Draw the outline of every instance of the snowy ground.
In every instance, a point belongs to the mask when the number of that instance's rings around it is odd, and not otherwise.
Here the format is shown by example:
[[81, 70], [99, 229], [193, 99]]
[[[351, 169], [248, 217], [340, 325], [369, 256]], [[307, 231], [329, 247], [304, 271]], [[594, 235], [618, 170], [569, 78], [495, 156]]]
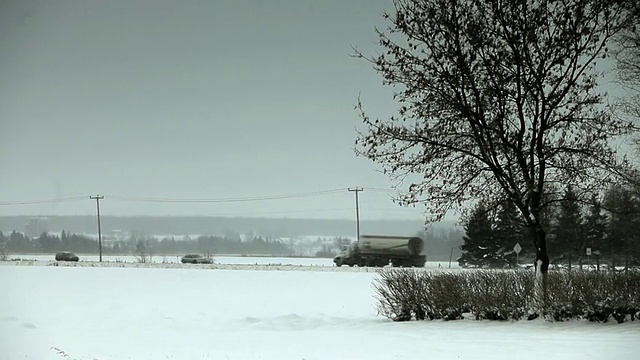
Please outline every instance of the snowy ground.
[[[217, 265], [272, 265], [313, 266], [330, 267], [335, 266], [332, 258], [277, 257], [242, 256], [222, 255], [220, 256], [214, 256], [214, 263]], [[13, 254], [8, 257], [11, 259], [20, 259], [20, 261], [32, 261], [54, 263], [55, 254]], [[110, 255], [108, 256], [103, 256], [103, 262], [108, 263], [137, 263], [137, 257], [130, 255]], [[180, 256], [154, 256], [150, 262], [154, 264], [173, 264], [180, 263]], [[439, 262], [435, 261], [430, 261], [426, 263], [425, 267], [430, 268], [460, 268], [457, 262], [450, 263], [443, 261]], [[91, 263], [98, 262], [100, 256], [96, 255], [79, 255], [81, 263]], [[113, 266], [113, 264], [107, 264], [106, 266]], [[83, 264], [80, 266], [88, 266], [87, 264]]]
[[43, 266], [17, 266], [11, 262], [0, 268], [0, 359], [61, 359], [65, 357], [58, 349], [74, 359], [299, 359], [530, 359], [539, 357], [550, 359], [637, 359], [640, 336], [640, 323], [602, 324], [584, 322], [552, 323], [543, 321], [499, 322], [463, 320], [450, 322], [434, 321], [394, 323], [376, 315], [375, 304], [371, 284], [376, 275], [372, 272], [234, 270]]
[[[304, 265], [333, 266], [333, 259], [327, 258], [282, 257], [239, 256], [223, 255], [213, 257], [216, 264], [255, 264], [266, 265], [270, 264], [287, 265]], [[13, 254], [8, 257], [14, 259], [42, 261], [53, 261], [56, 254]], [[119, 262], [134, 263], [138, 261], [136, 257], [132, 255], [105, 255], [102, 262]], [[168, 256], [156, 255], [151, 258], [151, 263], [180, 263], [181, 256], [171, 255]], [[79, 254], [80, 262], [95, 262], [99, 261], [99, 255], [85, 255]]]

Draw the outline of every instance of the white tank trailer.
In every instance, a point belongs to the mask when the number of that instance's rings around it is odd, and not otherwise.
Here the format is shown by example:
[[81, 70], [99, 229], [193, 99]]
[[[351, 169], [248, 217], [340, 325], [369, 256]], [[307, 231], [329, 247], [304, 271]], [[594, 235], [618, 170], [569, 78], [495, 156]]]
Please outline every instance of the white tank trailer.
[[424, 267], [426, 260], [426, 255], [422, 254], [424, 247], [424, 242], [421, 238], [417, 237], [382, 236], [378, 235], [361, 235], [358, 241], [348, 246], [344, 247], [341, 253], [334, 258], [334, 263], [339, 267], [343, 265], [353, 266], [355, 265], [359, 266], [380, 267], [390, 265], [397, 267]]

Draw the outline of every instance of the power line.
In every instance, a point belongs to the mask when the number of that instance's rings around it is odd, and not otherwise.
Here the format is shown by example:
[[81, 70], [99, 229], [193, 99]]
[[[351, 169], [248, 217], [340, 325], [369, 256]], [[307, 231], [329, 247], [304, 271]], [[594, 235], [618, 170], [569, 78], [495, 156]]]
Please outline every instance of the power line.
[[[306, 213], [336, 212], [342, 212], [353, 211], [353, 206], [348, 208], [330, 208], [312, 209], [302, 210], [298, 209], [294, 210], [259, 211], [243, 212], [229, 212], [207, 213], [207, 216], [230, 216], [253, 215], [262, 215], [283, 214]], [[423, 212], [415, 209], [380, 208], [367, 208], [367, 213], [380, 212], [391, 213], [421, 214]]]
[[[346, 215], [348, 211], [352, 211], [353, 207], [345, 207], [341, 208], [322, 208], [298, 209], [267, 211], [224, 211], [213, 213], [208, 213], [207, 216], [237, 216], [270, 215], [305, 214], [333, 212], [335, 213], [340, 212]], [[192, 202], [191, 200], [199, 200], [196, 202], [210, 202], [214, 200], [219, 203], [231, 199], [230, 203], [241, 201], [250, 201], [254, 199], [267, 200], [289, 198], [296, 198], [306, 196], [320, 196], [328, 194], [336, 194], [349, 189], [345, 188], [303, 193], [278, 195], [262, 197], [242, 198], [206, 199], [153, 199], [171, 203], [181, 202], [185, 203]], [[7, 202], [0, 203], [1, 205], [22, 204], [43, 204], [73, 201], [86, 199], [86, 197], [70, 197], [57, 199]], [[401, 213], [410, 214], [419, 212], [414, 208], [403, 208], [395, 206], [387, 208], [367, 208], [368, 213]], [[143, 201], [149, 198], [122, 197], [121, 201]], [[98, 233], [100, 233], [100, 212], [99, 203], [96, 203], [96, 210], [98, 213]], [[88, 198], [98, 201], [99, 200], [104, 200], [104, 196], [100, 195], [93, 195]], [[359, 222], [359, 204], [357, 204], [356, 222]], [[358, 192], [370, 189], [365, 187], [357, 188]], [[100, 196], [100, 198], [96, 200], [96, 196]], [[108, 200], [113, 200], [110, 196]], [[352, 191], [356, 190], [352, 188]]]
[[[287, 199], [327, 195], [339, 193], [347, 190], [347, 188], [334, 189], [310, 192], [302, 193], [284, 194], [265, 196], [242, 197], [228, 198], [161, 198], [141, 197], [129, 196], [109, 195], [108, 198], [123, 201], [150, 202], [173, 202], [196, 203], [200, 202], [207, 203], [222, 203], [260, 201]], [[74, 197], [53, 199], [32, 200], [14, 201], [4, 201], [0, 202], [0, 206], [48, 204], [82, 200], [86, 199], [88, 196], [78, 196]]]
[[66, 202], [82, 200], [86, 200], [86, 196], [78, 196], [74, 197], [63, 198], [53, 199], [38, 200], [20, 201], [4, 201], [0, 202], [0, 206], [23, 205], [47, 204]]
[[302, 193], [285, 194], [265, 196], [242, 197], [230, 198], [157, 198], [137, 197], [133, 197], [113, 195], [109, 195], [109, 198], [124, 201], [147, 202], [179, 203], [227, 203], [242, 202], [263, 201], [289, 199], [307, 197], [320, 196], [339, 193], [347, 190], [347, 188], [335, 189]]
[[392, 193], [397, 193], [398, 191], [397, 189], [387, 188], [368, 187], [363, 187], [362, 189], [373, 192]]
[[[178, 203], [227, 203], [284, 200], [289, 199], [330, 195], [345, 192], [351, 188], [337, 188], [335, 189], [323, 190], [310, 192], [247, 197], [211, 198], [158, 198], [133, 196], [107, 195], [112, 200], [138, 202]], [[29, 205], [50, 204], [77, 201], [84, 200], [88, 196], [77, 196], [73, 197], [33, 200], [9, 201], [0, 201], [0, 206]], [[391, 193], [396, 190], [388, 188], [359, 187], [360, 191], [364, 190], [381, 193]]]
[[206, 217], [207, 216], [236, 216], [259, 215], [269, 215], [282, 214], [309, 213], [332, 212], [344, 212], [351, 211], [353, 208], [333, 208], [331, 209], [320, 209], [298, 210], [272, 211], [262, 211], [240, 212], [229, 212], [211, 213], [207, 213]]

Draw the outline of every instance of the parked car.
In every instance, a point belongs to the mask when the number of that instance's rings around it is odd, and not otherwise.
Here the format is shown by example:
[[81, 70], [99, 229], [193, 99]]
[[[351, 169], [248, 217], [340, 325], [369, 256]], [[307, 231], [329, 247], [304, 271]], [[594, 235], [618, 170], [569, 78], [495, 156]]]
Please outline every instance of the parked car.
[[71, 252], [57, 252], [55, 256], [55, 260], [58, 261], [75, 261], [75, 262], [79, 261], [79, 257], [75, 254]]
[[211, 260], [213, 259], [207, 258], [199, 254], [187, 254], [182, 257], [181, 261], [182, 263], [199, 264], [210, 264], [214, 261]]

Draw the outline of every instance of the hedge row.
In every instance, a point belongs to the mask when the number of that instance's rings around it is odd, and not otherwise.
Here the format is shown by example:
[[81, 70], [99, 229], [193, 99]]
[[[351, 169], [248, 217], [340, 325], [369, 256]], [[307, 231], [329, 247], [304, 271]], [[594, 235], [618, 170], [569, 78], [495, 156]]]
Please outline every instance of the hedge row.
[[[539, 316], [531, 310], [535, 275], [530, 271], [514, 271], [486, 270], [451, 272], [430, 272], [412, 269], [384, 269], [379, 272], [374, 284], [379, 314], [396, 321], [435, 319], [453, 320], [467, 318], [498, 320], [509, 320], [532, 319]], [[547, 297], [543, 311], [544, 317], [558, 321], [577, 319], [605, 322], [613, 319], [619, 323], [640, 319], [640, 272], [621, 273], [585, 272], [549, 272], [547, 279]]]

